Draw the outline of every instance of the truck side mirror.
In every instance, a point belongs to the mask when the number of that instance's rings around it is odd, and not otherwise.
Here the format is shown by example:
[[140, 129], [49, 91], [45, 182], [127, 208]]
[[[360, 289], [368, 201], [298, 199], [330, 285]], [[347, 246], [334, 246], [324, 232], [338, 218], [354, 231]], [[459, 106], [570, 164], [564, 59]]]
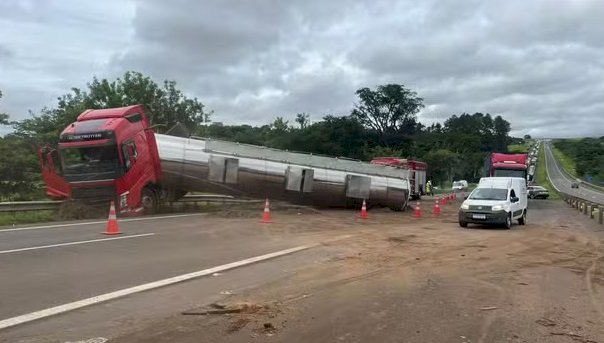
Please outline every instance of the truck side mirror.
[[512, 203], [515, 203], [519, 201], [519, 198], [517, 197], [513, 197], [510, 199]]

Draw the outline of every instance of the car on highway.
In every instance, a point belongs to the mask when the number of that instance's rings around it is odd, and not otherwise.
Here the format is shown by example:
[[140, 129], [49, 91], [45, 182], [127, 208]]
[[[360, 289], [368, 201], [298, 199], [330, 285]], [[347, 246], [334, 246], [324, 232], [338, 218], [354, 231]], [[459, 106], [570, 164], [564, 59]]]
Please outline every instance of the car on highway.
[[579, 183], [577, 182], [572, 182], [571, 184], [571, 188], [576, 189], [580, 188], [579, 187]]
[[528, 198], [533, 199], [547, 199], [549, 196], [549, 191], [545, 188], [541, 186], [528, 186], [527, 188], [528, 194]]
[[458, 181], [454, 181], [452, 185], [452, 189], [455, 191], [460, 191], [467, 190], [468, 188], [468, 182], [465, 180], [462, 180]]

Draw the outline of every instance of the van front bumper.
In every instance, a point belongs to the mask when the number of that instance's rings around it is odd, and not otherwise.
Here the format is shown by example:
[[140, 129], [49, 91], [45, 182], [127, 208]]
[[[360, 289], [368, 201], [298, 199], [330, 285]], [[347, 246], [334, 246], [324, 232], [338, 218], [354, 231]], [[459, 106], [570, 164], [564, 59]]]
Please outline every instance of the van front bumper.
[[506, 224], [508, 213], [504, 211], [490, 212], [479, 212], [467, 210], [459, 210], [459, 222], [471, 223], [482, 224]]

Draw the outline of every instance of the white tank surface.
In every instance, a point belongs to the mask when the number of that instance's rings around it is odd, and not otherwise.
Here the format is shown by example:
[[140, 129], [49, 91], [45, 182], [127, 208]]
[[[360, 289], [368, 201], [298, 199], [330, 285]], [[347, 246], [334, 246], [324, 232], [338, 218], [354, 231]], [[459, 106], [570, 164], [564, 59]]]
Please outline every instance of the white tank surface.
[[194, 191], [233, 195], [241, 197], [266, 198], [322, 207], [339, 207], [356, 205], [365, 200], [371, 205], [387, 206], [395, 210], [401, 210], [406, 207], [409, 195], [409, 186], [408, 175], [401, 173], [401, 169], [348, 159], [293, 152], [264, 147], [212, 139], [194, 138], [186, 138], [156, 134], [156, 138], [163, 171], [162, 183], [165, 188], [178, 190], [182, 193]]

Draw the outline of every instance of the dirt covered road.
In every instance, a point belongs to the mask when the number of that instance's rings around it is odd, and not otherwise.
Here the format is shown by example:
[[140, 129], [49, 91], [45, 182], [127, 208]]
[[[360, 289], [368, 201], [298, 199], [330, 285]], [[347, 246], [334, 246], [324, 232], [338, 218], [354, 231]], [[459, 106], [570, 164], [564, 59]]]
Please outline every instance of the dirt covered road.
[[[527, 226], [514, 226], [511, 231], [493, 228], [473, 227], [463, 230], [456, 223], [456, 205], [448, 205], [439, 219], [429, 216], [415, 221], [410, 215], [378, 210], [371, 211], [369, 219], [362, 222], [351, 217], [348, 211], [327, 211], [304, 220], [314, 221], [321, 230], [322, 243], [316, 249], [316, 256], [305, 265], [279, 280], [260, 285], [244, 293], [227, 296], [217, 303], [186, 309], [116, 338], [110, 342], [452, 342], [604, 342], [604, 235], [601, 227], [559, 202], [549, 201], [530, 202], [529, 222]], [[350, 236], [331, 241], [328, 228], [332, 224], [339, 234], [348, 225]], [[279, 234], [279, 224], [270, 229]], [[295, 220], [283, 216], [282, 221]]]

